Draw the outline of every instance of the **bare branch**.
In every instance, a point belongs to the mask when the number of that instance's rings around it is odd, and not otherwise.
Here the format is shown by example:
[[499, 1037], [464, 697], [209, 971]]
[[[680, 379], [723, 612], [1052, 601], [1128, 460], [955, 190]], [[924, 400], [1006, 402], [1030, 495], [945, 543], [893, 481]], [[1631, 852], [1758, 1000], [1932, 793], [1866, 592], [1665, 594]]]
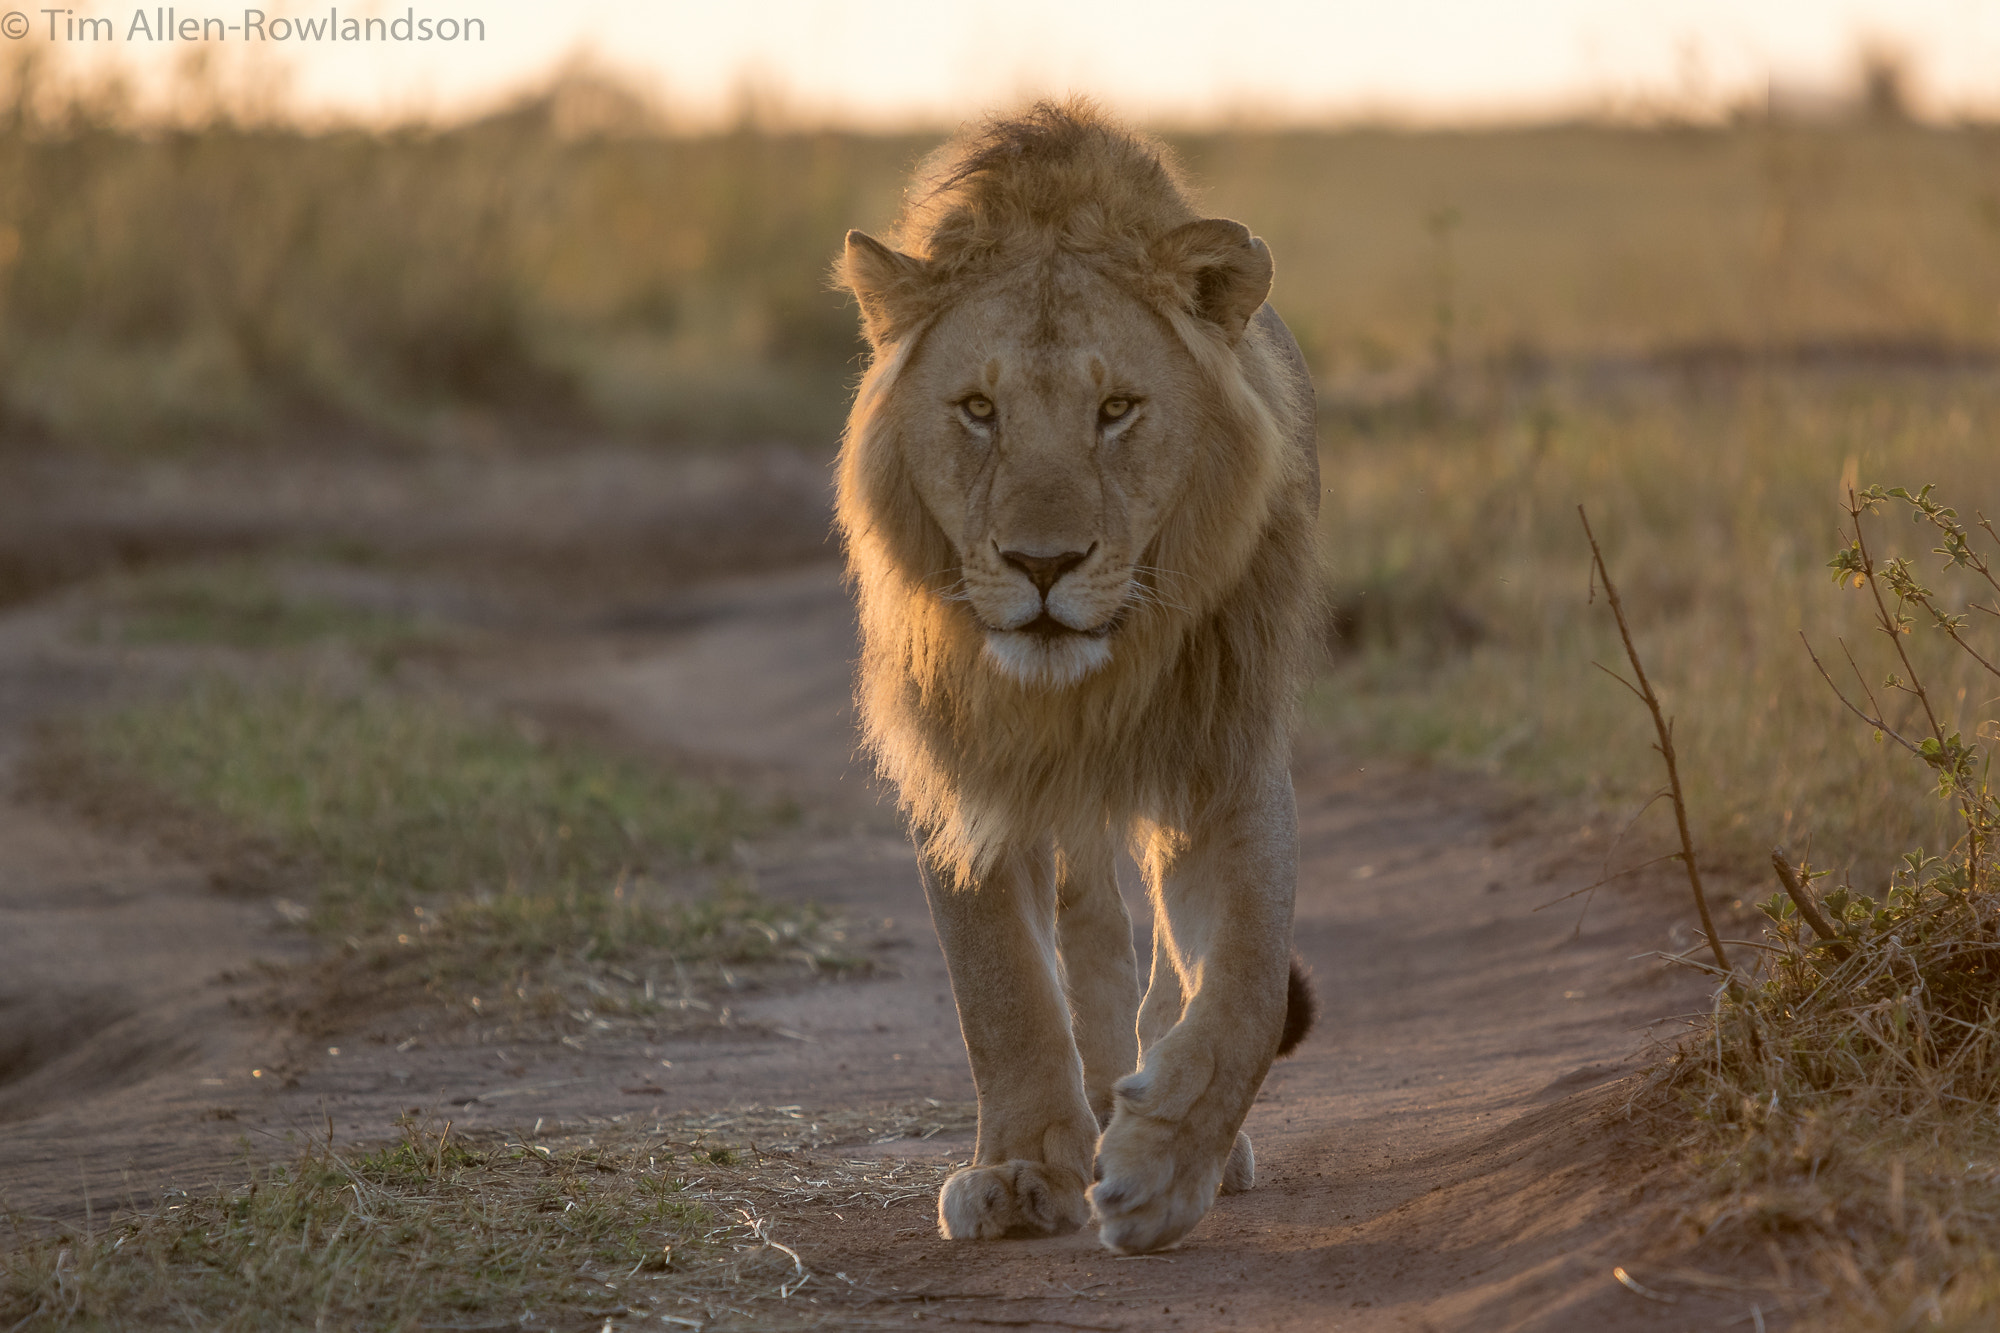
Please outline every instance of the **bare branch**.
[[1991, 662], [1962, 637], [1953, 623], [1935, 607], [1929, 597], [1920, 596], [1912, 600], [1932, 615], [1935, 626], [1947, 636], [1991, 675], [2000, 678], [2000, 667]]
[[1680, 860], [1683, 854], [1679, 852], [1670, 852], [1605, 876], [1590, 884], [1530, 909], [1537, 912], [1590, 892], [1617, 879], [1630, 875], [1664, 862]]
[[1886, 716], [1886, 711], [1875, 697], [1872, 689], [1860, 670], [1843, 638], [1837, 640], [1862, 692], [1870, 707], [1879, 715]]
[[[1800, 637], [1815, 667], [1842, 704], [1872, 728], [1893, 739], [1913, 754], [1921, 754], [1920, 748], [1892, 728], [1881, 718], [1869, 715], [1850, 701], [1833, 681], [1814, 652], [1804, 632], [1800, 630]], [[1851, 654], [1849, 660], [1852, 666]]]
[[1600, 872], [1607, 873], [1610, 862], [1624, 839], [1648, 810], [1661, 799], [1670, 797], [1670, 789], [1662, 788], [1655, 791], [1634, 813], [1609, 844], [1600, 865]]
[[1606, 674], [1630, 691], [1643, 702], [1647, 699], [1647, 695], [1622, 676], [1599, 663], [1592, 661], [1590, 664]]
[[[1994, 541], [1996, 546], [2000, 546], [2000, 532], [1996, 532], [1993, 522], [1982, 513], [1978, 513], [1978, 524]], [[1994, 584], [1996, 591], [2000, 591], [2000, 581], [1996, 581], [1989, 573], [1988, 581]]]
[[1577, 508], [1590, 545], [1595, 568], [1615, 618], [1638, 685], [1635, 689], [1651, 713], [1659, 740], [1659, 749], [1664, 761], [1681, 845], [1680, 858], [1685, 866], [1702, 929], [1719, 969], [1731, 977], [1732, 988], [1736, 983], [1722, 941], [1714, 925], [1698, 869], [1679, 775], [1670, 722], [1666, 719], [1634, 645], [1618, 594], [1582, 505]]

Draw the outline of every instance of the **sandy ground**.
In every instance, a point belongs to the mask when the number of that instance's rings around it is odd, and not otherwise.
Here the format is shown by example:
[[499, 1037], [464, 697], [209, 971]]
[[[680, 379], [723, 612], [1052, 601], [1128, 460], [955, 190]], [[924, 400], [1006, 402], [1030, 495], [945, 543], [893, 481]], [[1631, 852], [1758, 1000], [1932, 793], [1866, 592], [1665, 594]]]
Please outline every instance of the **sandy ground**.
[[[945, 1246], [920, 1202], [871, 1217], [827, 1208], [788, 1219], [789, 1235], [818, 1277], [814, 1313], [839, 1326], [948, 1322], [1025, 1328], [1626, 1329], [1779, 1326], [1778, 1301], [1742, 1269], [1699, 1285], [1674, 1270], [1645, 1201], [1644, 1153], [1623, 1113], [1646, 1042], [1707, 999], [1700, 979], [1648, 956], [1693, 940], [1670, 881], [1638, 877], [1598, 892], [1581, 924], [1578, 902], [1534, 911], [1600, 875], [1606, 835], [1459, 776], [1361, 766], [1307, 739], [1295, 764], [1303, 844], [1296, 943], [1319, 984], [1323, 1023], [1297, 1057], [1275, 1068], [1248, 1122], [1260, 1165], [1256, 1190], [1223, 1200], [1180, 1248], [1161, 1256], [1115, 1260], [1087, 1234], [1044, 1241]], [[860, 924], [882, 966], [874, 978], [750, 990], [715, 1025], [673, 1035], [611, 1029], [566, 1044], [508, 1043], [416, 1013], [301, 1026], [268, 1008], [269, 971], [308, 952], [282, 901], [221, 891], [209, 873], [37, 805], [0, 805], [0, 1202], [47, 1225], [230, 1176], [241, 1156], [281, 1156], [302, 1133], [380, 1140], [398, 1115], [420, 1107], [473, 1130], [793, 1103], [812, 1110], [971, 1098], [970, 1080], [907, 841], [854, 758], [847, 694], [853, 627], [835, 568], [819, 562], [705, 583], [670, 597], [623, 596], [613, 609], [540, 625], [456, 667], [466, 690], [795, 795], [811, 814], [804, 828], [750, 850], [760, 890], [834, 904]], [[36, 719], [119, 689], [116, 655], [74, 642], [57, 595], [0, 616], [0, 763], [12, 762]], [[971, 1151], [963, 1135], [874, 1149], [941, 1165]], [[1677, 1300], [1643, 1300], [1612, 1280], [1620, 1264]]]

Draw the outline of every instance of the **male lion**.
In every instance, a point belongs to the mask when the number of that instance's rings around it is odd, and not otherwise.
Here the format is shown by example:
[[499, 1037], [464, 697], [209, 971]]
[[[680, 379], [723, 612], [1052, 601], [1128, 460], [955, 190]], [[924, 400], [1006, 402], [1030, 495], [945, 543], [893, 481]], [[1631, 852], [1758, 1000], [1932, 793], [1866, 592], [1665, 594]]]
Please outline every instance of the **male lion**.
[[[947, 1239], [1073, 1231], [1094, 1207], [1103, 1243], [1119, 1252], [1153, 1251], [1184, 1236], [1223, 1188], [1248, 1188], [1254, 1165], [1241, 1125], [1270, 1064], [1310, 1023], [1311, 994], [1288, 966], [1296, 870], [1296, 813], [1287, 766], [1290, 728], [1316, 622], [1313, 546], [1318, 490], [1312, 393], [1296, 344], [1265, 300], [1274, 272], [1267, 247], [1236, 222], [1197, 216], [1160, 149], [1114, 126], [1085, 104], [1042, 104], [949, 145], [918, 188], [890, 246], [850, 231], [837, 276], [858, 301], [873, 356], [850, 417], [838, 474], [838, 517], [860, 606], [862, 649], [857, 695], [868, 743], [910, 815], [979, 1096], [976, 1159], [942, 1188], [938, 1221]], [[1141, 862], [1154, 910], [1152, 973], [1143, 997], [1114, 857], [1122, 840]]]

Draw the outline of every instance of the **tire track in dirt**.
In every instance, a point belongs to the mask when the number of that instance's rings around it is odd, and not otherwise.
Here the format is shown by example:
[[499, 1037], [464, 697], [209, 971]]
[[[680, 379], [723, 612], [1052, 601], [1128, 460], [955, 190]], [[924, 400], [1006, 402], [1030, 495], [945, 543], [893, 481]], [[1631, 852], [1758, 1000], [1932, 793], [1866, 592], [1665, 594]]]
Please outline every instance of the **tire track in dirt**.
[[[0, 797], [0, 1207], [34, 1222], [79, 1226], [94, 1214], [155, 1199], [163, 1187], [203, 1182], [244, 1152], [243, 1143], [264, 1127], [248, 1103], [269, 1101], [280, 1082], [250, 1076], [280, 1052], [282, 1039], [243, 999], [253, 958], [281, 964], [306, 957], [305, 942], [266, 901], [220, 894], [203, 865], [109, 834], [72, 814]], [[0, 621], [0, 794], [6, 791], [33, 727], [51, 715], [101, 701], [118, 687], [113, 656], [75, 645], [61, 605], [18, 609]]]

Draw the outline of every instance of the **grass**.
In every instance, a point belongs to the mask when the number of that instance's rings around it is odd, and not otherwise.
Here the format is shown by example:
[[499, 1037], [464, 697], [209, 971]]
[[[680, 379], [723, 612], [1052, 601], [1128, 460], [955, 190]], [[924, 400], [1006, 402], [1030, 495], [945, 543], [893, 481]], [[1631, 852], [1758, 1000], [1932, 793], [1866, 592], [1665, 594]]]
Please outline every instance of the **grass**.
[[158, 566], [116, 576], [98, 599], [85, 628], [85, 636], [93, 641], [138, 646], [165, 644], [214, 644], [254, 651], [290, 648], [338, 640], [353, 648], [383, 652], [413, 644], [434, 630], [415, 617], [287, 590], [265, 561], [247, 559], [203, 564]]
[[222, 110], [211, 120], [174, 127], [129, 124], [113, 95], [66, 84], [44, 66], [18, 62], [0, 72], [0, 434], [128, 456], [233, 443], [328, 448], [614, 432], [661, 440], [833, 439], [859, 341], [852, 316], [821, 276], [846, 226], [889, 210], [918, 141], [854, 135], [746, 134], [690, 139], [654, 133], [632, 115], [579, 135], [567, 109], [594, 88], [574, 81], [474, 124], [398, 131], [312, 130]]
[[[304, 923], [334, 947], [304, 982], [313, 995], [292, 1017], [304, 1026], [352, 1024], [372, 1006], [441, 1002], [494, 1038], [546, 1037], [575, 1019], [600, 1029], [626, 1017], [654, 1029], [710, 1007], [700, 996], [721, 977], [848, 967], [841, 928], [812, 905], [764, 902], [731, 866], [734, 846], [786, 816], [728, 793], [366, 671], [304, 675], [298, 658], [275, 650], [315, 644], [307, 670], [378, 643], [378, 620], [296, 603], [255, 565], [146, 575], [111, 588], [116, 642], [225, 644], [253, 650], [261, 667], [235, 677], [196, 675], [177, 692], [83, 718], [45, 735], [28, 777], [39, 791], [181, 840], [236, 871], [229, 888], [309, 892], [315, 904]], [[801, 1151], [970, 1126], [969, 1109], [932, 1106], [803, 1116], [798, 1108], [740, 1108], [673, 1126], [610, 1125], [571, 1136], [467, 1139], [448, 1124], [407, 1118], [400, 1141], [369, 1148], [314, 1142], [281, 1167], [246, 1166], [240, 1183], [171, 1195], [83, 1235], [18, 1234], [0, 1250], [0, 1327], [98, 1329], [434, 1328], [602, 1326], [607, 1319], [668, 1317], [665, 1325], [790, 1327], [818, 1321], [800, 1290], [814, 1277], [773, 1229], [766, 1203], [800, 1196]], [[879, 1164], [819, 1165], [844, 1193], [904, 1202], [933, 1193], [938, 1181]]]
[[404, 1142], [369, 1152], [322, 1147], [225, 1193], [183, 1198], [107, 1237], [38, 1244], [7, 1259], [6, 1311], [45, 1327], [407, 1328], [534, 1316], [560, 1326], [617, 1315], [644, 1292], [688, 1285], [667, 1274], [672, 1254], [687, 1271], [716, 1266], [716, 1234], [729, 1229], [711, 1208], [686, 1197], [685, 1180], [671, 1170], [582, 1150], [556, 1154], [524, 1144], [484, 1145], [413, 1129]]
[[[1592, 663], [1622, 660], [1611, 619], [1590, 600], [1589, 555], [1575, 506], [1586, 503], [1633, 616], [1642, 654], [1673, 716], [1698, 844], [1708, 857], [1761, 878], [1772, 844], [1813, 845], [1861, 876], [1881, 878], [1910, 845], [1938, 846], [1945, 816], [1936, 800], [1887, 762], [1866, 730], [1851, 728], [1805, 652], [1802, 633], [1837, 661], [1842, 640], [1859, 648], [1871, 624], [1861, 595], [1826, 582], [1842, 479], [1919, 475], [1943, 481], [1965, 508], [2000, 513], [2000, 486], [1987, 458], [2000, 425], [2000, 395], [1988, 375], [1773, 369], [1688, 384], [1646, 375], [1615, 382], [1556, 379], [1529, 396], [1497, 392], [1454, 413], [1382, 410], [1329, 421], [1323, 451], [1323, 532], [1335, 618], [1335, 660], [1310, 701], [1314, 719], [1361, 752], [1399, 752], [1500, 773], [1627, 819], [1659, 786], [1648, 720]], [[1996, 712], [1975, 666], [1945, 644], [1916, 644], [1939, 705], [1968, 735]]]
[[[1887, 635], [1841, 497], [1880, 478], [1935, 478], [1967, 526], [2000, 510], [1990, 455], [2000, 410], [1989, 376], [1845, 368], [1838, 373], [1769, 366], [1696, 382], [1551, 380], [1534, 397], [1480, 396], [1337, 415], [1327, 426], [1325, 517], [1336, 653], [1311, 702], [1316, 719], [1361, 752], [1393, 751], [1494, 772], [1626, 822], [1662, 785], [1650, 717], [1591, 663], [1625, 669], [1615, 626], [1588, 574], [1589, 549], [1574, 506], [1586, 503], [1673, 731], [1700, 861], [1736, 893], [1759, 881], [1773, 892], [1772, 846], [1809, 861], [1800, 891], [1830, 918], [1823, 937], [1784, 893], [1768, 899], [1763, 948], [1730, 947], [1751, 982], [1717, 991], [1714, 1009], [1656, 1071], [1649, 1114], [1665, 1154], [1693, 1185], [1680, 1222], [1705, 1247], [1787, 1265], [1815, 1292], [1811, 1326], [1839, 1329], [1990, 1328], [2000, 1297], [2000, 1001], [1987, 749], [2000, 734], [2000, 680], [1936, 629], [1933, 607], [1993, 663], [1994, 619], [1966, 606], [1999, 600], [1974, 571], [1933, 574], [1955, 541], [1907, 503], [1860, 519], [1892, 633]], [[1618, 858], [1629, 865], [1674, 846], [1672, 812], [1662, 801]], [[1886, 725], [1863, 725], [1819, 675], [1803, 633], [1849, 698]], [[2000, 563], [2000, 549], [1974, 529], [1972, 550]], [[1888, 674], [1924, 684], [1923, 697], [1882, 684]]]
[[[1948, 810], [1955, 832], [1935, 854], [1917, 847], [1872, 895], [1848, 878], [1831, 890], [1816, 882], [1833, 876], [1779, 848], [1770, 856], [1780, 889], [1760, 906], [1771, 924], [1761, 942], [1729, 941], [1736, 962], [1724, 957], [1690, 859], [1690, 878], [1715, 963], [1687, 959], [1719, 979], [1712, 1012], [1652, 1074], [1648, 1100], [1658, 1130], [1708, 1178], [1706, 1196], [1684, 1219], [1705, 1242], [1749, 1248], [1784, 1236], [1832, 1299], [1815, 1326], [1856, 1328], [1987, 1327], [2000, 1303], [2000, 1137], [1990, 1113], [2000, 1096], [2000, 802], [1982, 740], [2000, 739], [2000, 727], [1987, 721], [1971, 739], [1938, 706], [1915, 644], [1926, 629], [2000, 688], [1991, 631], [2000, 616], [2000, 537], [1989, 520], [1961, 515], [1931, 492], [1849, 487], [1847, 540], [1829, 563], [1836, 582], [1866, 596], [1880, 640], [1873, 645], [1892, 668], [1877, 684], [1857, 666], [1837, 697], [1881, 740], [1929, 771], [1928, 796]], [[1908, 511], [1961, 586], [1937, 589], [1912, 555], [1884, 554], [1877, 511], [1890, 504]], [[1652, 713], [1688, 859], [1685, 806], [1675, 772], [1675, 742], [1648, 688], [1641, 658], [1628, 637], [1624, 644], [1633, 680]], [[1598, 556], [1613, 614], [1624, 629], [1622, 605]], [[1883, 704], [1901, 699], [1907, 720]]]
[[[749, 804], [729, 792], [471, 706], [446, 694], [397, 686], [397, 653], [438, 630], [402, 616], [365, 610], [291, 590], [264, 563], [249, 560], [141, 571], [107, 584], [84, 619], [89, 636], [123, 645], [226, 645], [262, 666], [236, 675], [197, 674], [176, 691], [51, 728], [29, 765], [30, 788], [144, 829], [214, 864], [217, 883], [233, 891], [304, 898], [311, 906], [285, 908], [336, 948], [319, 976], [318, 1023], [424, 993], [492, 1021], [534, 1024], [572, 1014], [648, 1016], [705, 1012], [699, 992], [727, 970], [766, 965], [847, 967], [839, 926], [810, 905], [764, 902], [731, 866], [735, 844], [786, 817], [785, 809]], [[350, 658], [372, 663], [365, 671], [338, 670]]]
[[[914, 163], [943, 135], [786, 130], [748, 120], [722, 133], [680, 134], [646, 116], [642, 98], [599, 77], [573, 72], [482, 120], [379, 131], [305, 127], [196, 78], [175, 123], [136, 123], [115, 91], [21, 60], [0, 69], [0, 438], [42, 446], [144, 455], [228, 443], [323, 449], [619, 434], [649, 440], [833, 442], [861, 351], [852, 311], [823, 281], [845, 229], [889, 224]], [[1215, 213], [1249, 220], [1278, 256], [1277, 299], [1326, 389], [1375, 397], [1446, 368], [1865, 348], [1926, 354], [1992, 347], [2000, 333], [2000, 200], [1991, 181], [2000, 132], [1880, 122], [1816, 127], [1749, 122], [1716, 129], [1561, 126], [1466, 133], [1373, 130], [1180, 132], [1171, 136]]]
[[690, 978], [757, 964], [845, 967], [839, 927], [810, 905], [766, 903], [727, 868], [730, 849], [783, 813], [754, 808], [722, 789], [683, 780], [582, 744], [553, 740], [445, 697], [401, 695], [376, 685], [351, 691], [299, 679], [253, 684], [206, 676], [177, 695], [90, 717], [52, 740], [35, 760], [31, 783], [46, 792], [198, 838], [242, 889], [311, 888], [310, 928], [341, 947], [338, 992], [377, 1003], [417, 988], [498, 1018], [477, 992], [547, 1018], [579, 1008], [572, 992], [588, 990], [583, 1007], [603, 1012], [660, 1012], [677, 991], [685, 1009]]
[[312, 862], [328, 899], [329, 929], [370, 926], [407, 911], [409, 904], [449, 893], [491, 897], [532, 888], [567, 890], [720, 856], [753, 819], [731, 796], [578, 747], [548, 742], [521, 725], [479, 716], [455, 700], [345, 691], [309, 682], [247, 685], [212, 676], [175, 698], [114, 711], [86, 722], [78, 742], [86, 756]]
[[768, 1210], [800, 1200], [928, 1205], [943, 1172], [882, 1162], [842, 1162], [813, 1148], [970, 1126], [970, 1108], [929, 1105], [808, 1119], [797, 1107], [747, 1110], [667, 1126], [614, 1123], [567, 1135], [468, 1140], [445, 1124], [407, 1119], [401, 1140], [369, 1148], [314, 1142], [286, 1166], [261, 1169], [233, 1188], [171, 1195], [160, 1205], [90, 1234], [34, 1238], [0, 1251], [0, 1320], [22, 1329], [591, 1328], [633, 1317], [669, 1327], [799, 1327], [825, 1322], [826, 1277], [810, 1270]]

